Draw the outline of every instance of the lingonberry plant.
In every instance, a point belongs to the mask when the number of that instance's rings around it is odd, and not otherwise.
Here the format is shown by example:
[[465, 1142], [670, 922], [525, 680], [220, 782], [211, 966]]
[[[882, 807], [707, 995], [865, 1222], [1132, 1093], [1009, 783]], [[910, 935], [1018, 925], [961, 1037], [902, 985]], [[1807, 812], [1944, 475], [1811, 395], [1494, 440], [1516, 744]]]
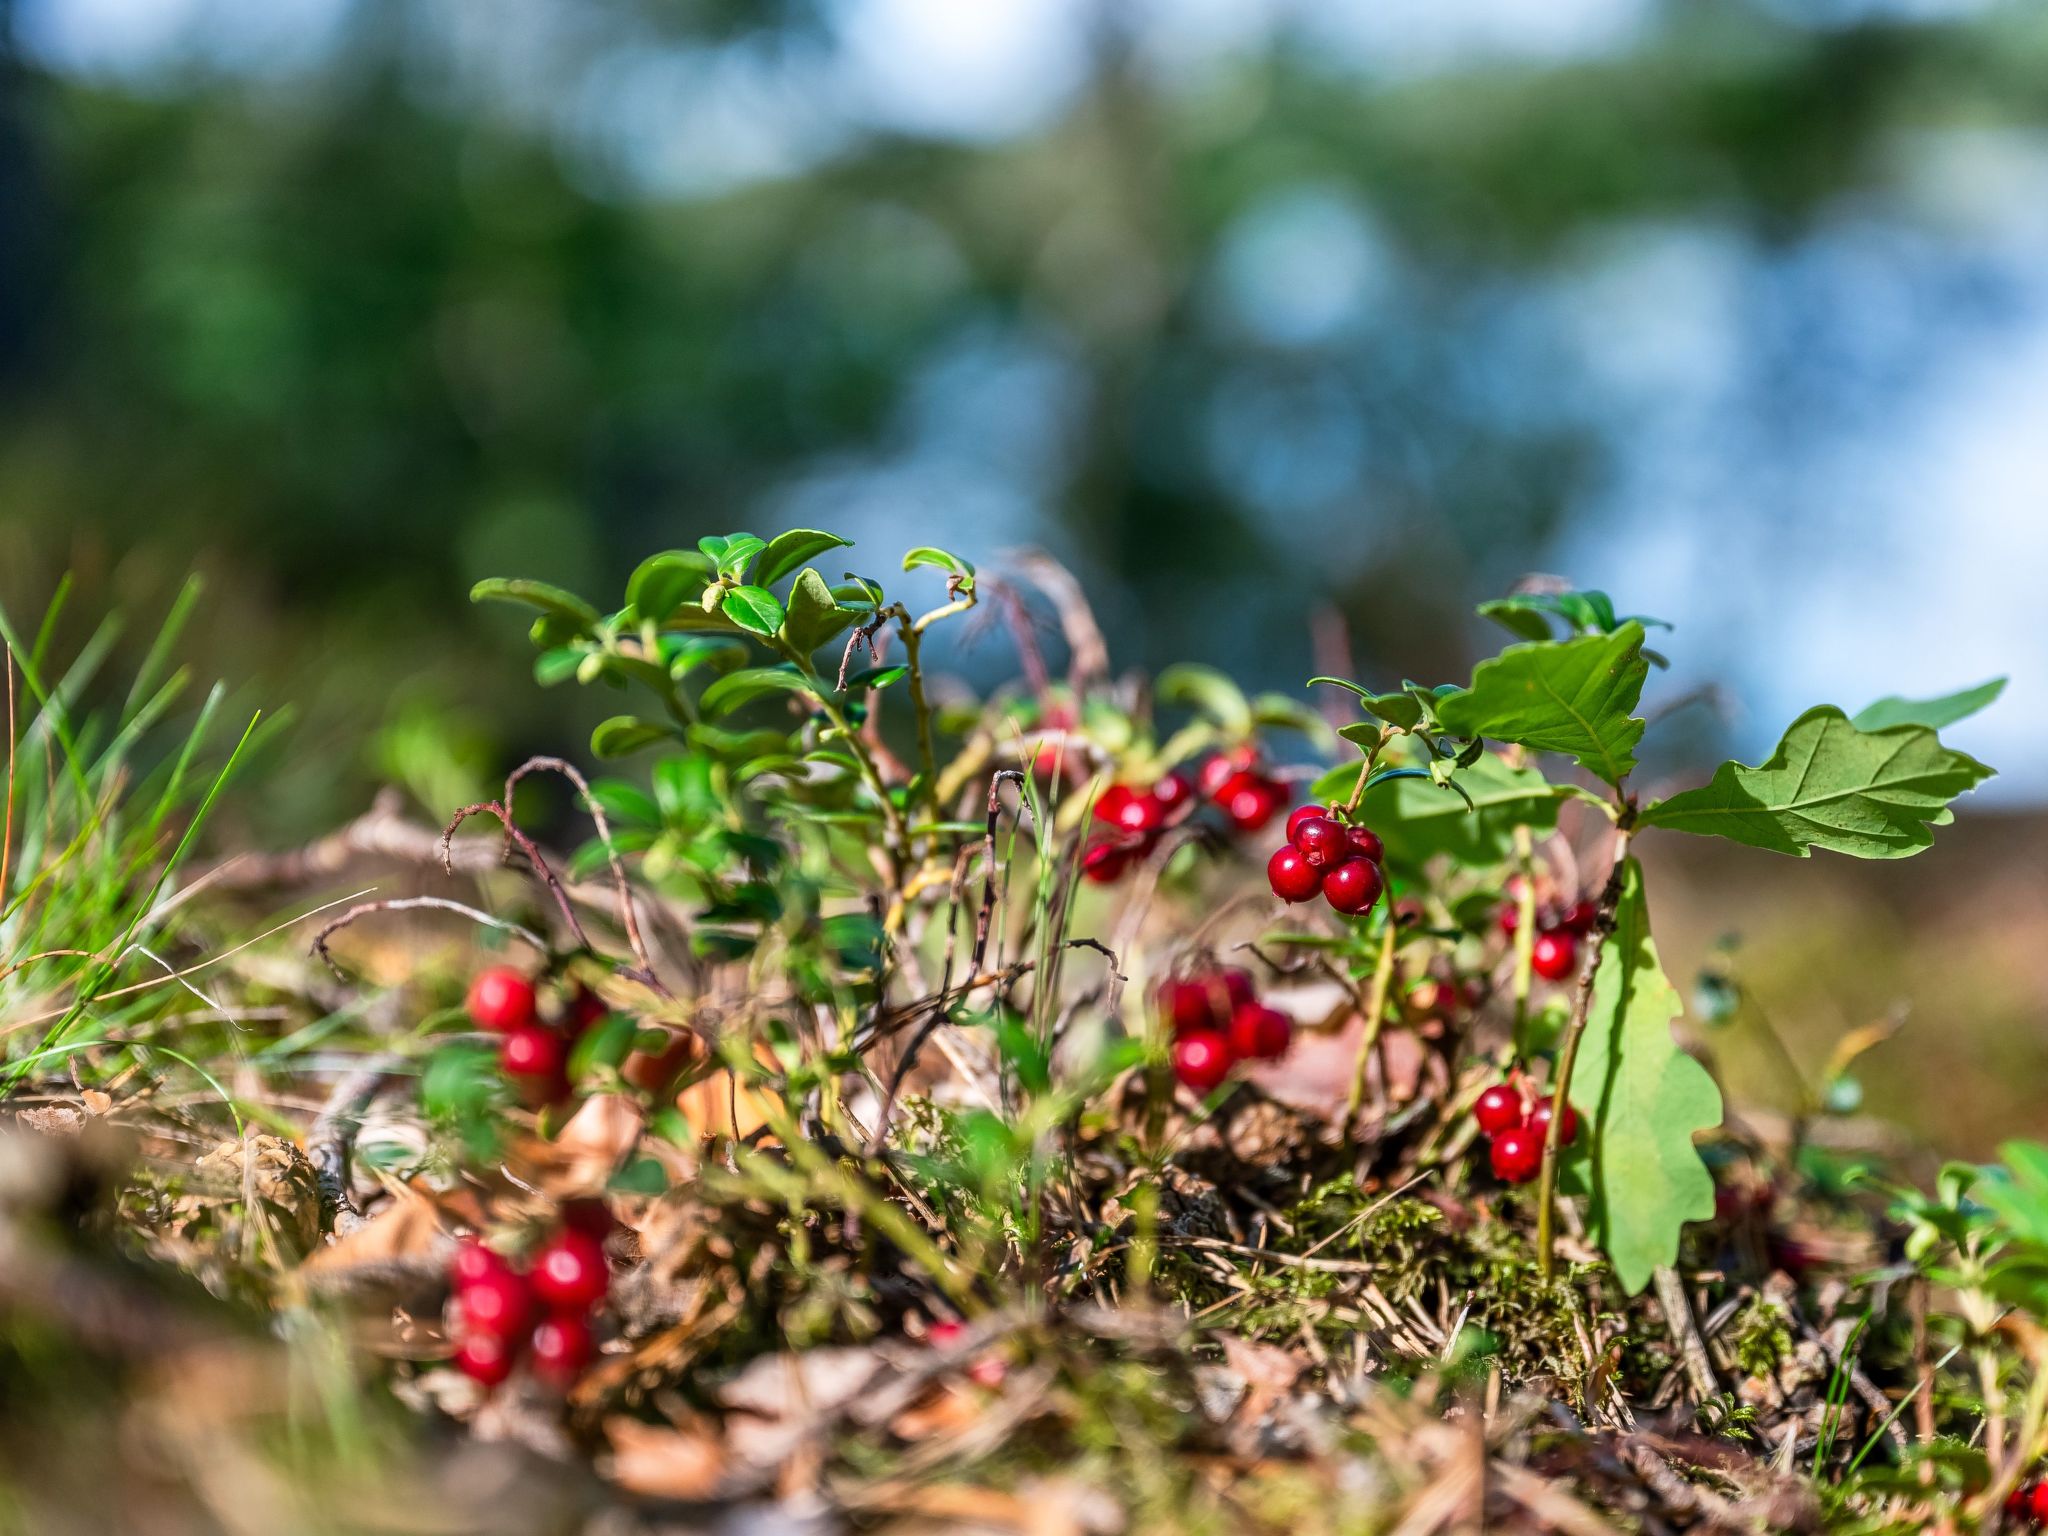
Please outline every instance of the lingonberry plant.
[[[775, 1134], [881, 1148], [898, 1132], [899, 1102], [933, 1037], [980, 1029], [995, 1053], [999, 1103], [949, 1112], [943, 1144], [984, 1148], [969, 1184], [1004, 1187], [999, 1227], [1032, 1229], [1047, 1133], [1133, 1068], [1157, 1103], [1177, 1086], [1212, 1100], [1240, 1062], [1282, 1057], [1300, 1024], [1190, 934], [1152, 965], [1131, 947], [1159, 883], [1250, 883], [1243, 838], [1290, 808], [1296, 778], [1314, 779], [1264, 862], [1274, 921], [1261, 952], [1279, 978], [1312, 958], [1347, 987], [1362, 1021], [1344, 1132], [1357, 1132], [1382, 1031], [1431, 1020], [1497, 1080], [1467, 1100], [1501, 1181], [1534, 1184], [1541, 1269], [1550, 1272], [1558, 1193], [1583, 1197], [1585, 1228], [1631, 1292], [1674, 1258], [1682, 1224], [1714, 1215], [1714, 1184], [1693, 1141], [1721, 1118], [1715, 1081], [1671, 1036], [1680, 1000], [1659, 965], [1636, 840], [1654, 831], [1717, 836], [1771, 852], [1897, 859], [1926, 847], [1952, 800], [1991, 772], [1936, 734], [1983, 696], [1881, 701], [1854, 717], [1828, 705], [1806, 712], [1761, 765], [1724, 763], [1704, 786], [1646, 799], [1634, 788], [1651, 620], [1619, 616], [1600, 592], [1523, 593], [1481, 608], [1516, 638], [1461, 685], [1382, 688], [1319, 677], [1353, 695], [1360, 718], [1335, 729], [1293, 700], [1248, 697], [1211, 669], [1172, 668], [1150, 691], [1114, 680], [1086, 610], [1050, 582], [1073, 661], [1064, 681], [1048, 674], [1022, 596], [945, 550], [913, 549], [901, 569], [944, 581], [922, 608], [853, 569], [833, 581], [811, 563], [849, 547], [835, 534], [798, 529], [770, 540], [736, 532], [643, 562], [613, 611], [534, 581], [487, 581], [475, 594], [535, 607], [536, 676], [638, 690], [647, 707], [605, 720], [590, 742], [598, 758], [648, 757], [647, 787], [613, 778], [586, 787], [599, 832], [571, 873], [614, 872], [633, 957], [618, 974], [647, 993], [666, 1034], [623, 1033], [598, 1072], [623, 1088], [622, 1063], [688, 1036], [697, 1073], [724, 1069], [763, 1089]], [[924, 649], [933, 632], [994, 594], [1016, 633], [1030, 687], [972, 702], [934, 687]], [[678, 985], [658, 974], [634, 927], [624, 861], [691, 914], [692, 974]], [[471, 1002], [479, 1024], [505, 1028], [508, 1073], [556, 1074], [529, 988], [486, 975]], [[1539, 851], [1568, 806], [1609, 824], [1605, 855], [1592, 879]], [[1120, 1002], [1129, 972], [1166, 969], [1153, 1009], [1131, 1016]], [[1068, 973], [1078, 949], [1098, 952], [1101, 981], [1077, 984]], [[1273, 765], [1329, 756], [1350, 742], [1361, 760], [1302, 771]], [[1075, 882], [1118, 887], [1084, 904]], [[511, 796], [482, 809], [512, 825]], [[1322, 898], [1305, 927], [1284, 917]], [[1491, 1049], [1474, 1009], [1501, 1027]], [[713, 969], [738, 966], [738, 991]]]

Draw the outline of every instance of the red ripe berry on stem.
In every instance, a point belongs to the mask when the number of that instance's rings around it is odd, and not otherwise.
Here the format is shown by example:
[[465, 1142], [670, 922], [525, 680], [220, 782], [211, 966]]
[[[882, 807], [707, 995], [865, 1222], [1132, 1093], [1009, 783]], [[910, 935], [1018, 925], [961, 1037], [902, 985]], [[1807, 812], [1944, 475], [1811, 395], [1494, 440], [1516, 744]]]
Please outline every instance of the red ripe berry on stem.
[[545, 1380], [557, 1387], [566, 1387], [580, 1375], [594, 1355], [594, 1345], [589, 1324], [580, 1315], [556, 1314], [544, 1319], [533, 1331], [530, 1344], [534, 1369]]
[[1269, 822], [1285, 803], [1286, 793], [1282, 786], [1253, 772], [1240, 772], [1232, 775], [1221, 787], [1216, 797], [1219, 805], [1240, 831], [1256, 831]]
[[1525, 1183], [1537, 1176], [1542, 1163], [1542, 1141], [1529, 1128], [1511, 1128], [1493, 1137], [1490, 1153], [1491, 1166], [1495, 1176], [1511, 1184]]
[[1194, 797], [1195, 788], [1183, 773], [1176, 772], [1167, 775], [1154, 785], [1150, 794], [1162, 812], [1170, 815]]
[[1219, 997], [1217, 988], [1198, 977], [1167, 981], [1160, 989], [1159, 998], [1160, 1011], [1176, 1035], [1199, 1029], [1213, 1029], [1224, 1013], [1218, 1006]]
[[533, 984], [526, 976], [508, 967], [496, 966], [478, 973], [471, 983], [466, 1002], [467, 1010], [473, 1021], [482, 1028], [502, 1033], [509, 1033], [533, 1022], [536, 1015], [536, 992]]
[[1093, 811], [1097, 818], [1124, 831], [1141, 834], [1156, 831], [1164, 822], [1164, 808], [1156, 796], [1123, 784], [1110, 784], [1098, 797]]
[[1327, 868], [1350, 856], [1351, 846], [1346, 829], [1339, 823], [1325, 816], [1303, 818], [1296, 827], [1293, 843], [1307, 861], [1318, 869]]
[[1322, 874], [1295, 845], [1289, 844], [1278, 848], [1270, 858], [1267, 868], [1269, 885], [1275, 896], [1290, 904], [1311, 900], [1322, 888]]
[[1235, 777], [1246, 773], [1255, 767], [1258, 760], [1256, 750], [1248, 744], [1211, 757], [1202, 764], [1198, 772], [1197, 781], [1201, 794], [1213, 800], [1220, 800], [1228, 783]]
[[1368, 911], [1383, 891], [1384, 881], [1378, 866], [1366, 859], [1352, 858], [1338, 864], [1323, 875], [1323, 893], [1332, 908], [1344, 914], [1357, 915]]
[[1297, 808], [1290, 813], [1285, 825], [1285, 838], [1291, 844], [1297, 843], [1299, 828], [1307, 821], [1313, 818], [1329, 818], [1330, 809], [1322, 805], [1309, 804]]
[[463, 1339], [454, 1357], [455, 1364], [464, 1374], [486, 1388], [498, 1386], [509, 1378], [514, 1363], [515, 1353], [510, 1340], [489, 1333], [472, 1332]]
[[543, 1247], [533, 1262], [532, 1291], [551, 1308], [568, 1311], [584, 1311], [602, 1301], [609, 1287], [609, 1270], [601, 1240], [586, 1232], [570, 1230], [559, 1233]]
[[[1537, 1101], [1529, 1114], [1528, 1127], [1539, 1139], [1547, 1138], [1549, 1126], [1554, 1114], [1554, 1099], [1548, 1095]], [[1563, 1110], [1560, 1142], [1561, 1146], [1570, 1146], [1576, 1140], [1579, 1124], [1579, 1115], [1568, 1103]]]
[[1226, 967], [1219, 974], [1226, 1006], [1224, 1012], [1233, 1011], [1256, 1000], [1256, 991], [1250, 974], [1242, 968]]
[[1576, 935], [1583, 935], [1591, 931], [1597, 919], [1597, 904], [1591, 900], [1582, 899], [1572, 904], [1561, 917], [1557, 926]]
[[481, 1334], [510, 1339], [527, 1326], [533, 1312], [533, 1288], [525, 1278], [508, 1267], [465, 1286], [458, 1293], [466, 1334], [473, 1336]]
[[1486, 1088], [1474, 1105], [1474, 1118], [1480, 1129], [1490, 1136], [1524, 1126], [1525, 1115], [1521, 1093], [1510, 1084], [1502, 1083]]
[[526, 1024], [506, 1035], [500, 1046], [500, 1066], [509, 1077], [531, 1080], [551, 1080], [561, 1076], [566, 1060], [566, 1051], [562, 1039], [552, 1031], [536, 1024]]
[[1089, 882], [1102, 884], [1113, 883], [1124, 873], [1128, 860], [1128, 851], [1113, 843], [1102, 841], [1090, 845], [1082, 856], [1082, 874]]
[[1175, 1075], [1184, 1086], [1199, 1094], [1206, 1094], [1223, 1082], [1233, 1063], [1229, 1046], [1224, 1035], [1218, 1031], [1205, 1029], [1183, 1034], [1172, 1046], [1172, 1061]]
[[1239, 1059], [1277, 1059], [1285, 1054], [1291, 1042], [1292, 1022], [1287, 1015], [1272, 1007], [1250, 1002], [1236, 1009], [1231, 1017], [1227, 1037], [1231, 1050]]
[[1531, 952], [1531, 964], [1536, 974], [1549, 981], [1560, 981], [1573, 973], [1577, 959], [1577, 944], [1572, 934], [1565, 931], [1553, 930], [1536, 935]]
[[1365, 858], [1377, 864], [1384, 860], [1384, 845], [1380, 837], [1369, 829], [1354, 824], [1345, 828], [1352, 856]]
[[451, 1282], [459, 1292], [512, 1273], [510, 1262], [476, 1238], [466, 1238], [459, 1244], [450, 1269]]
[[2037, 1479], [2028, 1485], [2028, 1511], [2035, 1524], [2048, 1524], [2048, 1480]]

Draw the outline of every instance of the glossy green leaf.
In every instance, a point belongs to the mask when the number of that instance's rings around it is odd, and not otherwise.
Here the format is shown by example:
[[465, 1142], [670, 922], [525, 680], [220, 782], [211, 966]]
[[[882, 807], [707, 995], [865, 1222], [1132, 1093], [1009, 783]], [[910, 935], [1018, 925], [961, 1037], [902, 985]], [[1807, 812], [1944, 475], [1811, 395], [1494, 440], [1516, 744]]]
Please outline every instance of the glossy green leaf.
[[1254, 728], [1250, 703], [1234, 681], [1215, 668], [1194, 664], [1181, 664], [1169, 667], [1159, 675], [1155, 685], [1155, 696], [1160, 702], [1191, 707], [1209, 719], [1227, 736], [1238, 739], [1249, 736]]
[[685, 603], [698, 596], [714, 573], [713, 561], [701, 554], [678, 549], [655, 554], [642, 561], [629, 579], [626, 588], [626, 600], [640, 618], [660, 624]]
[[[1427, 778], [1404, 777], [1376, 783], [1362, 795], [1357, 813], [1362, 822], [1382, 837], [1390, 864], [1411, 870], [1442, 853], [1465, 865], [1498, 864], [1510, 855], [1514, 828], [1523, 825], [1540, 834], [1554, 829], [1564, 790], [1547, 782], [1534, 767], [1513, 768], [1496, 755], [1488, 752], [1453, 777], [1459, 789], [1441, 787]], [[1315, 798], [1341, 803], [1348, 800], [1363, 764], [1352, 764], [1319, 777], [1310, 791]]]
[[1633, 748], [1641, 738], [1645, 722], [1633, 716], [1648, 669], [1641, 652], [1645, 631], [1632, 619], [1610, 635], [1589, 635], [1573, 640], [1515, 645], [1476, 667], [1471, 688], [1439, 699], [1436, 713], [1445, 733], [1483, 738], [1568, 755], [1609, 784], [1618, 784], [1634, 766]]
[[607, 719], [594, 728], [591, 738], [591, 750], [595, 756], [606, 759], [620, 757], [655, 743], [673, 739], [670, 730], [629, 714]]
[[786, 616], [781, 629], [782, 637], [798, 654], [807, 656], [853, 624], [860, 615], [838, 604], [830, 589], [815, 569], [805, 569], [791, 587]]
[[907, 572], [927, 565], [944, 570], [962, 591], [971, 592], [974, 587], [975, 570], [972, 564], [945, 550], [929, 546], [912, 549], [903, 557], [902, 569]]
[[1863, 731], [1875, 731], [1901, 725], [1919, 725], [1939, 729], [1974, 714], [1993, 703], [2004, 691], [2008, 679], [1999, 677], [1969, 688], [1931, 699], [1913, 700], [1891, 695], [1877, 700], [1853, 717], [1851, 723]]
[[577, 1037], [568, 1057], [567, 1070], [571, 1082], [580, 1081], [599, 1067], [617, 1069], [632, 1050], [637, 1030], [634, 1020], [627, 1014], [611, 1013], [600, 1018]]
[[1694, 1143], [1695, 1135], [1721, 1122], [1720, 1094], [1708, 1070], [1678, 1047], [1670, 1026], [1681, 1012], [1680, 996], [1662, 971], [1651, 935], [1639, 864], [1629, 860], [1615, 930], [1602, 948], [1568, 1097], [1584, 1119], [1581, 1140], [1589, 1148], [1584, 1174], [1589, 1195], [1588, 1233], [1610, 1259], [1618, 1279], [1630, 1294], [1642, 1290], [1657, 1267], [1675, 1262], [1683, 1223], [1714, 1216], [1714, 1182]]
[[784, 606], [774, 594], [759, 586], [739, 586], [728, 592], [722, 601], [721, 610], [730, 621], [763, 638], [776, 636], [785, 618]]
[[1992, 770], [1968, 756], [1943, 747], [1933, 728], [1905, 724], [1878, 731], [1859, 730], [1837, 707], [1822, 706], [1808, 711], [1789, 728], [1769, 760], [1756, 767], [1724, 761], [1708, 784], [1651, 805], [1640, 816], [1640, 824], [1724, 838], [1782, 854], [1806, 857], [1816, 848], [1867, 858], [1900, 858], [1916, 853], [1932, 842], [1931, 826], [1948, 819], [1948, 803], [1992, 774]]
[[770, 693], [809, 692], [812, 684], [794, 667], [750, 668], [730, 673], [712, 682], [704, 691], [699, 700], [699, 711], [707, 718], [716, 718]]
[[700, 635], [662, 634], [658, 652], [670, 678], [680, 681], [701, 667], [708, 666], [717, 671], [730, 671], [746, 663], [752, 653], [746, 643], [738, 639]]
[[658, 825], [661, 819], [657, 805], [647, 793], [634, 785], [618, 779], [597, 779], [590, 784], [590, 791], [593, 798], [611, 820], [615, 834], [622, 824], [637, 823], [648, 826]]
[[602, 617], [592, 605], [572, 593], [547, 583], [527, 579], [489, 578], [475, 583], [470, 594], [471, 602], [504, 601], [540, 609], [545, 614], [563, 622], [579, 634], [595, 630], [602, 622]]
[[544, 687], [556, 685], [576, 676], [584, 660], [585, 653], [572, 647], [556, 647], [545, 651], [535, 658], [533, 671], [537, 683]]
[[765, 541], [750, 533], [740, 532], [722, 536], [708, 536], [699, 540], [699, 547], [703, 554], [714, 562], [717, 572], [736, 581], [742, 579], [752, 558], [765, 548]]
[[850, 547], [851, 541], [830, 533], [812, 529], [791, 529], [769, 540], [755, 568], [754, 579], [760, 586], [771, 586], [803, 565], [829, 550], [838, 547]]
[[881, 666], [872, 666], [858, 671], [847, 679], [846, 689], [848, 693], [859, 691], [884, 689], [900, 679], [908, 673], [908, 666], [899, 662]]

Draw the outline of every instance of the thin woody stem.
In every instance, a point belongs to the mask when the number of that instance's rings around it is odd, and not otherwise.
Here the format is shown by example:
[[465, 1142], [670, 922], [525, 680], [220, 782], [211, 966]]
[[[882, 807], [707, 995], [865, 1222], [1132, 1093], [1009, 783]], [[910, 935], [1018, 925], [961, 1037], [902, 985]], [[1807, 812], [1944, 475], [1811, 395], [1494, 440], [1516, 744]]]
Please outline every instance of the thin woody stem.
[[1570, 1018], [1550, 1086], [1551, 1097], [1559, 1111], [1551, 1115], [1545, 1137], [1538, 1193], [1538, 1252], [1540, 1276], [1548, 1282], [1554, 1269], [1554, 1213], [1557, 1171], [1561, 1155], [1570, 1081], [1587, 1021], [1594, 979], [1606, 939], [1614, 932], [1619, 902], [1623, 887], [1633, 823], [1632, 810], [1625, 810], [1619, 819], [1612, 866], [1598, 901], [1596, 919], [1589, 933], [1586, 953], [1582, 959]]

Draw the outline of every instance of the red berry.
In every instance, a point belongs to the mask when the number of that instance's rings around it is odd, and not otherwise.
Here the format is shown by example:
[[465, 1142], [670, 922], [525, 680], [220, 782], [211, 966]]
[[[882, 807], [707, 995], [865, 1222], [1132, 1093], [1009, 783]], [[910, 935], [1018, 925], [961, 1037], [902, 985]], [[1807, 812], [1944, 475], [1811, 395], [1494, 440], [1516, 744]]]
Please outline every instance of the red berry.
[[476, 1238], [466, 1238], [459, 1244], [450, 1269], [451, 1282], [458, 1291], [467, 1290], [499, 1277], [513, 1273], [509, 1261]]
[[1220, 800], [1228, 783], [1235, 777], [1253, 768], [1258, 761], [1256, 750], [1248, 744], [1208, 758], [1199, 768], [1197, 780], [1201, 794], [1213, 800]]
[[1226, 780], [1217, 796], [1218, 803], [1240, 831], [1256, 831], [1268, 823], [1286, 801], [1285, 788], [1257, 773], [1241, 772]]
[[1290, 844], [1297, 844], [1297, 835], [1301, 825], [1312, 818], [1328, 818], [1332, 812], [1324, 806], [1315, 804], [1308, 804], [1297, 808], [1290, 813], [1285, 825], [1285, 837]]
[[1256, 1000], [1256, 992], [1251, 975], [1241, 967], [1226, 967], [1219, 973], [1227, 1003], [1227, 1011], [1233, 1011]]
[[1380, 837], [1369, 829], [1355, 824], [1346, 828], [1352, 854], [1379, 863], [1384, 860], [1384, 846]]
[[1175, 771], [1160, 780], [1153, 787], [1151, 793], [1162, 812], [1170, 814], [1193, 799], [1195, 788], [1184, 774]]
[[526, 1024], [506, 1035], [500, 1045], [500, 1066], [509, 1077], [531, 1079], [555, 1079], [562, 1073], [566, 1059], [566, 1051], [562, 1039], [552, 1031], [536, 1024]]
[[532, 1282], [533, 1292], [551, 1308], [568, 1311], [582, 1311], [602, 1301], [608, 1289], [610, 1276], [602, 1241], [586, 1232], [570, 1230], [559, 1233], [541, 1249], [534, 1262]]
[[[1528, 1128], [1540, 1138], [1545, 1138], [1554, 1112], [1554, 1101], [1552, 1097], [1546, 1096], [1537, 1101], [1529, 1115]], [[1575, 1141], [1579, 1126], [1579, 1116], [1573, 1107], [1568, 1104], [1564, 1107], [1560, 1135], [1560, 1146], [1570, 1146]]]
[[942, 1350], [949, 1349], [966, 1336], [967, 1324], [953, 1319], [936, 1319], [926, 1329], [926, 1341], [932, 1348]]
[[1179, 1035], [1192, 1030], [1214, 1028], [1222, 1016], [1217, 991], [1209, 984], [1198, 977], [1178, 980], [1170, 980], [1161, 987], [1159, 994], [1159, 1007], [1162, 1015], [1169, 1023], [1174, 1034]]
[[1285, 1014], [1268, 1006], [1252, 1003], [1237, 1008], [1230, 1019], [1227, 1037], [1231, 1051], [1240, 1059], [1277, 1059], [1285, 1054], [1291, 1042], [1292, 1020]]
[[1536, 936], [1531, 950], [1532, 966], [1536, 974], [1549, 981], [1559, 981], [1572, 974], [1577, 961], [1577, 946], [1575, 937], [1567, 931], [1553, 930]]
[[2004, 1517], [2008, 1522], [2023, 1523], [2030, 1519], [2030, 1504], [2035, 1484], [2022, 1482], [2010, 1491], [2003, 1504]]
[[567, 1025], [572, 1036], [581, 1033], [608, 1015], [611, 1011], [610, 1007], [600, 996], [587, 990], [579, 988], [572, 998], [566, 1013]]
[[582, 1316], [558, 1314], [549, 1317], [536, 1326], [530, 1339], [534, 1368], [541, 1377], [557, 1387], [566, 1387], [578, 1377], [594, 1355], [594, 1345], [589, 1325]]
[[1566, 909], [1559, 921], [1558, 926], [1577, 935], [1583, 935], [1592, 930], [1597, 918], [1597, 904], [1591, 900], [1581, 899]]
[[466, 1006], [472, 1020], [481, 1028], [507, 1033], [532, 1023], [535, 1017], [536, 995], [534, 985], [527, 977], [508, 967], [489, 967], [475, 976], [468, 992]]
[[459, 1297], [466, 1335], [486, 1334], [500, 1338], [512, 1338], [524, 1330], [533, 1313], [533, 1289], [526, 1278], [508, 1268], [461, 1289]]
[[1269, 884], [1275, 896], [1287, 902], [1298, 903], [1312, 899], [1321, 889], [1322, 879], [1320, 871], [1311, 865], [1299, 849], [1290, 844], [1281, 847], [1272, 854], [1267, 869]]
[[2048, 1523], [2048, 1480], [2034, 1480], [2028, 1487], [2028, 1508], [2032, 1518], [2036, 1524]]
[[1491, 1086], [1483, 1092], [1475, 1104], [1473, 1114], [1480, 1129], [1490, 1135], [1497, 1135], [1505, 1131], [1522, 1127], [1525, 1121], [1522, 1094], [1511, 1085], [1504, 1083]]
[[1105, 789], [1096, 801], [1094, 813], [1097, 818], [1127, 832], [1146, 833], [1157, 830], [1164, 821], [1164, 808], [1155, 795], [1121, 784], [1112, 784]]
[[1323, 894], [1333, 909], [1345, 914], [1358, 915], [1368, 911], [1384, 890], [1384, 879], [1377, 865], [1366, 859], [1352, 858], [1338, 864], [1326, 872], [1323, 878]]
[[1350, 842], [1345, 827], [1327, 816], [1303, 818], [1298, 825], [1293, 839], [1294, 845], [1311, 865], [1319, 869], [1333, 865], [1350, 855]]
[[1082, 860], [1082, 875], [1091, 882], [1104, 884], [1116, 882], [1124, 873], [1129, 857], [1127, 850], [1116, 844], [1105, 841], [1092, 844], [1085, 850]]
[[462, 1372], [485, 1387], [494, 1387], [504, 1382], [511, 1374], [515, 1352], [509, 1340], [490, 1333], [474, 1332], [465, 1337], [454, 1356], [455, 1363]]
[[1520, 912], [1518, 903], [1510, 901], [1500, 907], [1497, 914], [1497, 924], [1502, 933], [1511, 936], [1518, 931], [1520, 924]]
[[1542, 1141], [1528, 1128], [1511, 1128], [1496, 1135], [1492, 1141], [1490, 1159], [1492, 1170], [1497, 1177], [1511, 1184], [1525, 1183], [1537, 1176], [1542, 1163]]
[[1223, 1082], [1233, 1063], [1229, 1046], [1223, 1034], [1213, 1030], [1197, 1030], [1181, 1036], [1172, 1047], [1172, 1060], [1175, 1073], [1180, 1083], [1197, 1093], [1206, 1094]]

